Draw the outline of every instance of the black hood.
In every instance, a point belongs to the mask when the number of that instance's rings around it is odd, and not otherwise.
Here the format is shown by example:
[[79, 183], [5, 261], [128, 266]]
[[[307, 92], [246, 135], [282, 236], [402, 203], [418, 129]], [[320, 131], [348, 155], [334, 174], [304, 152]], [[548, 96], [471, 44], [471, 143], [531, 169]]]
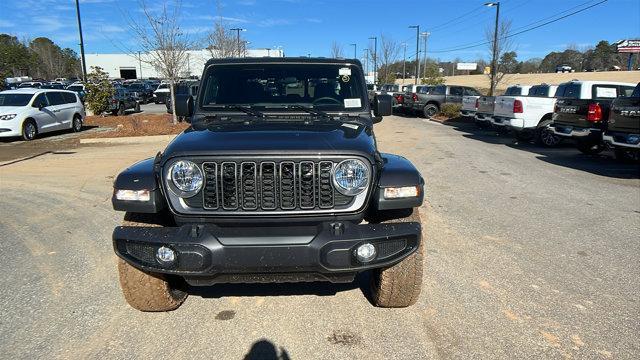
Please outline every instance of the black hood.
[[167, 147], [163, 155], [164, 160], [178, 156], [186, 156], [268, 154], [282, 155], [287, 153], [296, 154], [346, 154], [361, 155], [373, 161], [376, 149], [375, 142], [371, 129], [364, 125], [336, 123], [297, 124], [293, 123], [271, 123], [233, 124], [221, 126], [192, 126], [176, 137]]

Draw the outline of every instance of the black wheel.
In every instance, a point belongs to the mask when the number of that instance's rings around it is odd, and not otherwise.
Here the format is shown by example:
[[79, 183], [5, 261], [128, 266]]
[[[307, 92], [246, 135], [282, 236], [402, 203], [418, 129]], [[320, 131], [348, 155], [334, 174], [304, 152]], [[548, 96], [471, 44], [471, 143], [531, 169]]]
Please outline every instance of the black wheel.
[[640, 160], [640, 151], [639, 149], [635, 149], [620, 147], [615, 147], [614, 149], [614, 153], [617, 160], [624, 162], [639, 162]]
[[[118, 269], [121, 288], [126, 301], [137, 310], [149, 312], [168, 311], [177, 309], [189, 295], [184, 291], [185, 285], [180, 281], [161, 274], [152, 273], [141, 270], [118, 258]], [[166, 221], [160, 215], [154, 214], [148, 214], [126, 213], [122, 226], [148, 226], [161, 227]]]
[[141, 111], [140, 107], [140, 103], [138, 102], [136, 102], [136, 104], [134, 108], [134, 111], [137, 113]]
[[578, 150], [585, 154], [589, 155], [593, 155], [598, 154], [604, 150], [605, 148], [604, 144], [600, 143], [579, 142], [576, 147], [578, 148]]
[[423, 109], [423, 114], [426, 118], [430, 118], [438, 114], [439, 110], [438, 106], [434, 104], [427, 104]]
[[[424, 238], [423, 238], [418, 249], [411, 255], [400, 262], [388, 268], [373, 270], [371, 281], [371, 297], [375, 306], [391, 308], [406, 307], [415, 304], [418, 299], [421, 292], [423, 271], [424, 244]], [[400, 219], [388, 220], [388, 222], [416, 222], [421, 223], [421, 219], [418, 207], [414, 208], [410, 215]], [[383, 223], [387, 221], [379, 221], [379, 223]]]
[[27, 119], [23, 124], [21, 138], [26, 141], [30, 141], [36, 138], [37, 134], [37, 126], [34, 120], [30, 119]]
[[545, 147], [554, 147], [560, 144], [561, 138], [555, 134], [546, 126], [536, 128], [535, 139], [536, 143]]
[[79, 115], [75, 115], [72, 121], [72, 128], [73, 132], [80, 132], [83, 124], [82, 119]]
[[123, 116], [125, 113], [125, 107], [123, 103], [121, 103], [118, 105], [117, 114], [119, 116]]

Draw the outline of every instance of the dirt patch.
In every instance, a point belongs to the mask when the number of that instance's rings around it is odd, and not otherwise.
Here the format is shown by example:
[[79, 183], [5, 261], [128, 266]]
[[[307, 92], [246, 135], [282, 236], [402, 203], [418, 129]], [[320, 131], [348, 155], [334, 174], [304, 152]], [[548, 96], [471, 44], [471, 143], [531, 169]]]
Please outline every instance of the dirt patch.
[[123, 137], [179, 134], [191, 125], [184, 123], [173, 124], [171, 115], [167, 114], [133, 114], [122, 116], [88, 116], [85, 121], [85, 126], [96, 126], [100, 128], [100, 131], [94, 132], [83, 136], [83, 138], [100, 138]]
[[429, 119], [429, 120], [440, 123], [445, 124], [457, 123], [466, 122], [470, 123], [473, 122], [473, 118], [464, 117], [460, 116], [452, 118], [440, 115], [437, 115], [430, 118]]

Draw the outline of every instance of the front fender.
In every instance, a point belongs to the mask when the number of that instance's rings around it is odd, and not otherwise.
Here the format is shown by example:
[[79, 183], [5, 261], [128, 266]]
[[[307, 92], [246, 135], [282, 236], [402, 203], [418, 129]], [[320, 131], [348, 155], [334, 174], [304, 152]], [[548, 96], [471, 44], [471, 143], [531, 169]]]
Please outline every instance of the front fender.
[[[398, 155], [382, 153], [383, 164], [373, 198], [375, 209], [381, 210], [408, 209], [421, 206], [424, 199], [424, 180], [419, 172], [411, 162], [407, 159]], [[391, 187], [409, 187], [415, 186], [419, 187], [419, 193], [417, 197], [413, 197], [397, 199], [384, 199], [384, 189]]]
[[[143, 213], [157, 213], [166, 208], [166, 202], [160, 188], [157, 183], [154, 170], [154, 158], [150, 158], [138, 162], [121, 172], [116, 178], [114, 182], [114, 192], [112, 196], [112, 203], [114, 210], [121, 211]], [[150, 194], [150, 201], [137, 201], [121, 200], [117, 199], [115, 195], [117, 190], [148, 190]]]

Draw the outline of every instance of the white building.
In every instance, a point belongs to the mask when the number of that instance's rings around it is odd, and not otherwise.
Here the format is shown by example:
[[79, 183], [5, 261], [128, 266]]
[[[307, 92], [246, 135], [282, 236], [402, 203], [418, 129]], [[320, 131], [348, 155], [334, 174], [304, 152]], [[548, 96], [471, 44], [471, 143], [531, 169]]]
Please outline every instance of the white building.
[[[125, 79], [148, 78], [161, 78], [162, 76], [157, 70], [148, 64], [139, 60], [138, 54], [85, 54], [87, 66], [87, 71], [90, 72], [91, 67], [96, 66], [100, 67], [109, 74], [109, 78], [121, 78]], [[205, 64], [211, 57], [210, 50], [200, 50], [188, 51], [188, 58], [185, 71], [182, 77], [197, 76], [201, 76]], [[281, 49], [249, 49], [245, 52], [247, 57], [284, 57], [284, 51]], [[140, 58], [145, 58], [145, 54], [141, 54]]]

